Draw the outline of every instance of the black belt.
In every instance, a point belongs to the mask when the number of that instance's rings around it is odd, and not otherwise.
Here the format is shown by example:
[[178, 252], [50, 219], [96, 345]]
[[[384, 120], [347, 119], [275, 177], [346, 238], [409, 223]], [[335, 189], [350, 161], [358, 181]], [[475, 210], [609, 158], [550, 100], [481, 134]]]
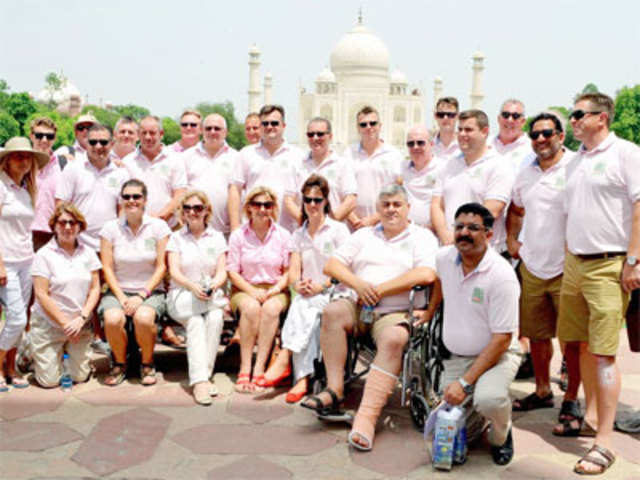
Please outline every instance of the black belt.
[[604, 253], [590, 254], [577, 254], [576, 256], [581, 259], [585, 260], [608, 259], [626, 255], [626, 252], [602, 252]]

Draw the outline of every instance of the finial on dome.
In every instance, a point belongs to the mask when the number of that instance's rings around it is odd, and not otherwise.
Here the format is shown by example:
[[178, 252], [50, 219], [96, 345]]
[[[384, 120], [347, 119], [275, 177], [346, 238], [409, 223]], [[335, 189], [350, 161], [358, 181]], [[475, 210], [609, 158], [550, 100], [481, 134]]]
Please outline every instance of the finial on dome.
[[360, 7], [358, 13], [358, 24], [361, 25], [363, 24], [363, 18], [362, 11], [362, 7]]

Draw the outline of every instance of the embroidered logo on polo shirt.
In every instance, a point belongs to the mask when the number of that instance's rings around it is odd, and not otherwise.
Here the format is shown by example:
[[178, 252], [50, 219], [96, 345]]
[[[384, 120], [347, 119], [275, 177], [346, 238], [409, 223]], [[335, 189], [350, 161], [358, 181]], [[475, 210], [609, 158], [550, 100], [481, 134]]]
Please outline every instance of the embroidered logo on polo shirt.
[[326, 173], [327, 178], [332, 179], [334, 179], [336, 174], [334, 170], [333, 169], [329, 169]]
[[556, 177], [553, 185], [555, 189], [560, 190], [564, 190], [566, 185], [566, 183], [565, 179], [563, 175], [558, 175]]
[[162, 165], [159, 169], [162, 175], [167, 176], [169, 175], [169, 167], [166, 165]]
[[117, 185], [117, 180], [115, 176], [111, 176], [108, 180], [108, 186], [111, 188], [115, 188], [119, 185]]
[[483, 289], [479, 287], [475, 287], [473, 290], [472, 295], [472, 299], [471, 297], [472, 302], [482, 304], [484, 301], [484, 291]]
[[216, 252], [216, 248], [214, 247], [208, 247], [207, 249], [207, 253], [210, 257], [214, 257]]
[[600, 161], [594, 166], [593, 173], [596, 174], [601, 175], [605, 173], [605, 170], [606, 166], [604, 162]]
[[325, 242], [323, 248], [323, 253], [326, 255], [331, 255], [333, 252], [333, 245], [330, 243], [332, 242]]
[[481, 168], [475, 168], [477, 169], [473, 169], [469, 170], [469, 176], [473, 178], [478, 178], [482, 175], [483, 171], [483, 169]]
[[147, 238], [144, 243], [145, 249], [151, 251], [155, 250], [156, 246], [156, 240], [153, 238]]
[[435, 186], [435, 178], [433, 175], [429, 174], [430, 175], [427, 175], [425, 179], [425, 183], [427, 187], [431, 187]]

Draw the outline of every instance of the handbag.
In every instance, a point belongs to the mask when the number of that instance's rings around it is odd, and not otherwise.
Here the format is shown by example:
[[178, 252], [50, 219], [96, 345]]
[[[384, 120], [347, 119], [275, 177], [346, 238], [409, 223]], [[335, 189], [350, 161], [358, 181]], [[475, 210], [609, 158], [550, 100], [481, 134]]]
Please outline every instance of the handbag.
[[219, 289], [212, 293], [211, 298], [206, 301], [200, 300], [188, 289], [182, 287], [170, 290], [167, 300], [167, 310], [170, 317], [177, 321], [185, 320], [196, 315], [200, 315], [217, 308], [222, 308], [227, 304], [227, 300], [224, 295], [223, 291]]

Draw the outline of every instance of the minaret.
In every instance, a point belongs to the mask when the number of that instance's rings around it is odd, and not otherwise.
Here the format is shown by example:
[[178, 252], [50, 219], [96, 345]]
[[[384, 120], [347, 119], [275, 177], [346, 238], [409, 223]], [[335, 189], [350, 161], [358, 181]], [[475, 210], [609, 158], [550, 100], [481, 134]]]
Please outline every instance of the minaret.
[[477, 109], [481, 108], [482, 100], [485, 98], [482, 90], [482, 73], [484, 69], [483, 62], [485, 58], [481, 52], [477, 51], [472, 56], [473, 61], [472, 66], [473, 73], [472, 82], [472, 87], [470, 96], [472, 109]]
[[248, 111], [251, 112], [258, 112], [261, 106], [261, 101], [260, 96], [261, 92], [260, 87], [260, 74], [259, 70], [260, 66], [260, 51], [254, 43], [249, 49], [249, 68]]
[[264, 105], [268, 105], [272, 103], [272, 77], [271, 73], [267, 72], [264, 78]]
[[[443, 82], [441, 77], [437, 76], [434, 80], [434, 84], [433, 91], [434, 95], [433, 100], [433, 104], [432, 109], [435, 114], [438, 100], [442, 97], [443, 89]], [[438, 128], [437, 122], [435, 120], [435, 116], [434, 116], [432, 120], [433, 129], [435, 132]]]

